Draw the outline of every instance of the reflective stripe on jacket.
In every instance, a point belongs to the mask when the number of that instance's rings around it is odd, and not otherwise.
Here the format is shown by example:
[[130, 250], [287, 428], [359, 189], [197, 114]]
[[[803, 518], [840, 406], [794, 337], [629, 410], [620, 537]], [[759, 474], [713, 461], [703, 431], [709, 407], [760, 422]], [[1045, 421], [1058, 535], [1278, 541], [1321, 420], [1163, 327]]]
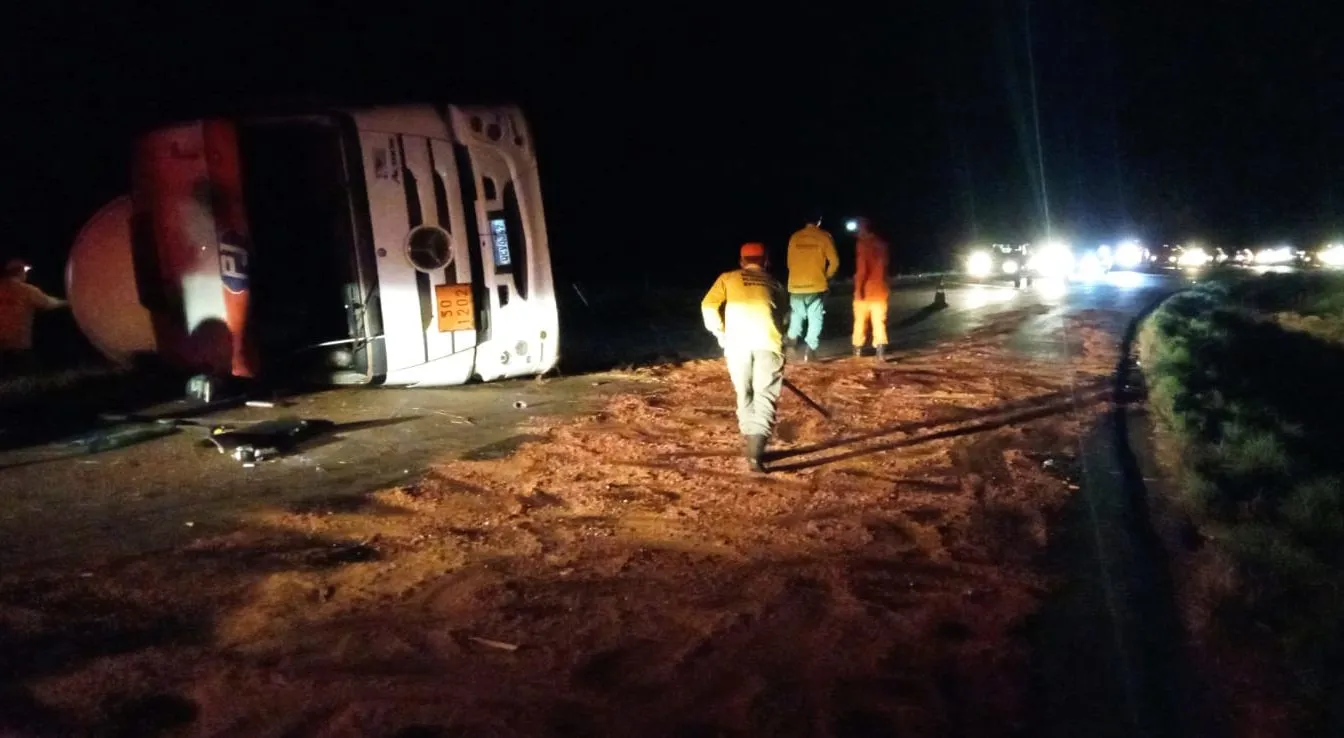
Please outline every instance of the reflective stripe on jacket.
[[724, 349], [782, 351], [782, 337], [788, 306], [788, 298], [782, 286], [768, 272], [758, 268], [746, 268], [722, 274], [706, 294], [701, 305], [705, 326], [710, 332], [724, 336]]
[[839, 259], [833, 239], [829, 233], [813, 224], [809, 224], [793, 234], [788, 245], [788, 292], [802, 294], [825, 292], [828, 288], [829, 279], [835, 276], [839, 266]]

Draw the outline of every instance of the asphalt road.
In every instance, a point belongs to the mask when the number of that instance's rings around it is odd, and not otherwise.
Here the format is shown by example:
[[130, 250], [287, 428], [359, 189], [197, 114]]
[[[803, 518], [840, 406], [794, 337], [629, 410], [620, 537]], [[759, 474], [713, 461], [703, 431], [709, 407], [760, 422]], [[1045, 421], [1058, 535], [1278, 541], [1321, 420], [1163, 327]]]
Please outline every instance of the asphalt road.
[[[630, 387], [633, 380], [617, 374], [594, 373], [439, 390], [343, 389], [294, 398], [288, 407], [269, 409], [242, 408], [212, 416], [211, 421], [259, 420], [286, 415], [332, 421], [336, 429], [289, 456], [249, 468], [203, 445], [204, 433], [185, 428], [174, 435], [111, 451], [88, 455], [61, 443], [0, 453], [0, 567], [77, 561], [86, 556], [118, 556], [164, 549], [233, 528], [261, 508], [356, 494], [415, 477], [435, 460], [454, 455], [503, 453], [526, 436], [521, 424], [534, 414], [577, 413], [594, 409], [610, 394]], [[1091, 284], [1039, 284], [1021, 291], [1000, 285], [945, 284], [946, 308], [932, 309], [934, 286], [928, 282], [893, 288], [889, 318], [893, 359], [899, 361], [901, 351], [930, 345], [973, 329], [1000, 313], [1040, 304], [1052, 308], [1022, 325], [1014, 341], [1019, 350], [1043, 358], [1064, 357], [1060, 317], [1079, 310], [1099, 309], [1135, 315], [1158, 298], [1178, 288], [1180, 280], [1164, 276], [1119, 274]], [[666, 320], [656, 317], [562, 338], [573, 367], [619, 365], [626, 356], [630, 361], [713, 356], [714, 347], [693, 309], [699, 295], [687, 295], [687, 307], [669, 311]], [[829, 301], [821, 358], [849, 355], [850, 313], [842, 285]]]

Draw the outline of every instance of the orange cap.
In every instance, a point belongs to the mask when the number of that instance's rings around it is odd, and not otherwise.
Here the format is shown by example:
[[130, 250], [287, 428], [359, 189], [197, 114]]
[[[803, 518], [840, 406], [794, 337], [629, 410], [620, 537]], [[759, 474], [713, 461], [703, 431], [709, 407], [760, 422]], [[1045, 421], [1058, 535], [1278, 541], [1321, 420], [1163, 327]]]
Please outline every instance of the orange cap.
[[764, 245], [760, 243], [752, 242], [741, 245], [740, 254], [740, 258], [747, 259], [755, 259], [764, 258], [766, 254]]

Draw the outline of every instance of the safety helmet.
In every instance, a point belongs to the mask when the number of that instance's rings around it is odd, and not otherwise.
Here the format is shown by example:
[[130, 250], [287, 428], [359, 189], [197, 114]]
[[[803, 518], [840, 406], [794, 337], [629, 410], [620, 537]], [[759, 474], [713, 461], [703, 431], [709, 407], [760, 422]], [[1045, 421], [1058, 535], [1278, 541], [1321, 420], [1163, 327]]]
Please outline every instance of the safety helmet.
[[763, 244], [756, 242], [750, 242], [742, 245], [740, 249], [740, 258], [743, 260], [763, 260], [766, 256], [766, 251]]

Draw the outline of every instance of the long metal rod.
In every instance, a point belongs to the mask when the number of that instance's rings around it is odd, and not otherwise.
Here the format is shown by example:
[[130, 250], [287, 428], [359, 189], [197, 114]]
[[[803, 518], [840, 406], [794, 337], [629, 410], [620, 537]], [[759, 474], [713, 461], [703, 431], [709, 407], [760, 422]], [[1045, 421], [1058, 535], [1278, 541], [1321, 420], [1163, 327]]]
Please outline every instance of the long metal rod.
[[831, 413], [825, 408], [816, 402], [795, 385], [789, 379], [785, 378], [782, 381], [784, 387], [793, 393], [806, 404], [828, 420], [832, 419]]

